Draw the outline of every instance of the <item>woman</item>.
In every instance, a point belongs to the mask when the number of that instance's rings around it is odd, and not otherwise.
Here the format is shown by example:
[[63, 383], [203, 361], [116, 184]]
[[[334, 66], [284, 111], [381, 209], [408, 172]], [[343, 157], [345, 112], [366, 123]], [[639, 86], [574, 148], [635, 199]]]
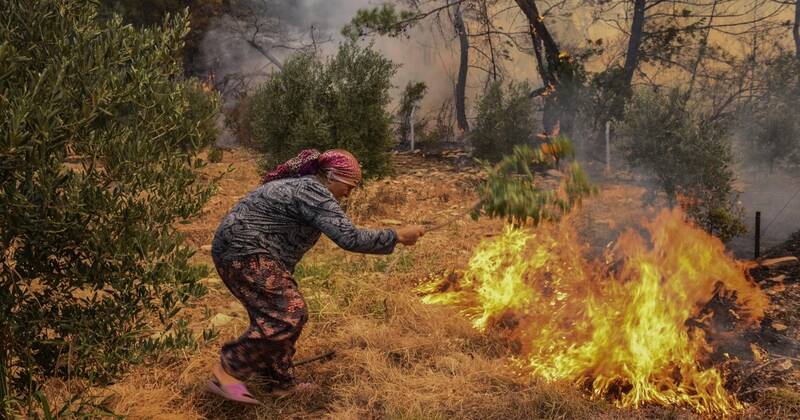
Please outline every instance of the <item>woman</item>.
[[300, 384], [294, 379], [292, 360], [295, 343], [308, 317], [306, 304], [292, 275], [296, 264], [324, 233], [338, 245], [346, 250], [363, 253], [386, 254], [393, 252], [396, 244], [413, 245], [424, 232], [420, 226], [378, 230], [358, 229], [344, 214], [337, 200], [347, 197], [361, 181], [361, 168], [354, 156], [343, 150], [330, 150], [321, 154], [315, 150], [305, 150], [296, 157], [279, 166], [263, 178], [263, 185], [243, 198], [222, 221], [214, 236], [211, 253], [218, 273], [230, 291], [246, 307], [251, 325], [238, 339], [223, 345], [220, 360], [213, 368], [214, 379], [208, 384], [212, 391], [228, 399], [248, 403], [259, 403], [249, 392], [242, 381], [256, 378], [270, 385], [274, 393], [284, 393], [290, 390], [308, 388], [310, 384]]

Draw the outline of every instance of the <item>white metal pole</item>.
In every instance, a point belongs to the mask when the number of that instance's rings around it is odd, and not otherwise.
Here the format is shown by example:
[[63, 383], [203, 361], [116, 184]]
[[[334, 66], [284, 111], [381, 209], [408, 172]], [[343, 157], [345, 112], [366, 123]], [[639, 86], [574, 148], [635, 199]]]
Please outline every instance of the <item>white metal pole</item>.
[[410, 113], [409, 121], [410, 129], [409, 136], [410, 134], [410, 145], [411, 151], [413, 154], [414, 150], [415, 143], [414, 124], [414, 114], [416, 106], [417, 105], [412, 105], [412, 107]]
[[605, 170], [608, 175], [611, 171], [611, 164], [610, 141], [610, 134], [611, 122], [610, 120], [606, 122], [605, 131], [605, 156], [606, 166]]

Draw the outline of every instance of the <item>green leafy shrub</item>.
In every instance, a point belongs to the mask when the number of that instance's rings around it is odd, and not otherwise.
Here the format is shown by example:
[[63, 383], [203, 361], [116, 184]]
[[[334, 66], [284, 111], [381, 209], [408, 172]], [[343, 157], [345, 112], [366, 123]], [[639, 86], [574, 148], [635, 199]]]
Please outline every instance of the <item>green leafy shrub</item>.
[[557, 188], [548, 189], [541, 184], [545, 170], [558, 168], [562, 159], [575, 157], [571, 142], [562, 135], [543, 143], [538, 147], [523, 145], [514, 146], [513, 151], [493, 166], [484, 164], [488, 177], [479, 187], [480, 204], [473, 210], [472, 217], [477, 218], [482, 210], [488, 217], [503, 218], [512, 223], [519, 224], [530, 223], [535, 226], [544, 221], [556, 221], [580, 204], [583, 198], [596, 192], [596, 188], [590, 183], [586, 174], [577, 162], [573, 162], [568, 168], [565, 176], [561, 178]]
[[589, 98], [582, 110], [584, 115], [591, 119], [587, 124], [595, 129], [601, 128], [608, 120], [621, 120], [623, 115], [626, 99], [630, 90], [625, 82], [624, 71], [623, 67], [611, 66], [603, 71], [593, 74], [588, 85]]
[[[187, 343], [183, 328], [173, 321], [183, 305], [206, 290], [197, 281], [208, 269], [188, 263], [193, 251], [185, 247], [173, 224], [198, 214], [213, 191], [214, 183], [198, 183], [198, 170], [203, 164], [196, 154], [213, 141], [216, 99], [205, 93], [197, 82], [183, 80], [179, 53], [189, 26], [185, 14], [168, 20], [163, 27], [138, 30], [116, 19], [97, 20], [95, 4], [76, 0], [6, 0], [0, 22], [0, 173], [0, 399], [4, 408], [15, 398], [30, 401], [47, 377], [84, 378], [98, 383], [115, 379], [130, 364], [143, 360], [150, 350]], [[151, 337], [158, 322], [173, 333], [165, 340]]]
[[217, 163], [222, 162], [224, 154], [224, 152], [222, 148], [217, 147], [213, 147], [208, 150], [207, 154], [207, 158], [209, 162], [213, 163]]
[[504, 155], [511, 153], [515, 145], [533, 145], [539, 124], [535, 112], [533, 100], [529, 97], [530, 87], [527, 83], [511, 84], [505, 88], [498, 82], [490, 85], [484, 95], [479, 101], [476, 125], [471, 136], [475, 157], [493, 162], [501, 160]]
[[271, 166], [294, 156], [304, 148], [316, 148], [320, 149], [343, 148], [354, 154], [359, 159], [366, 178], [385, 175], [390, 169], [390, 153], [394, 145], [391, 127], [391, 116], [386, 109], [389, 102], [389, 90], [396, 66], [378, 52], [368, 47], [363, 48], [351, 42], [341, 45], [335, 56], [323, 62], [311, 52], [301, 52], [287, 60], [282, 71], [271, 76], [251, 98], [249, 113], [250, 126], [256, 148], [266, 154], [265, 165]]
[[200, 53], [200, 45], [207, 30], [215, 17], [220, 15], [228, 6], [229, 0], [99, 0], [99, 14], [107, 19], [115, 14], [120, 15], [125, 23], [130, 23], [139, 27], [146, 26], [160, 25], [166, 16], [180, 13], [187, 9], [189, 10], [190, 30], [185, 37], [184, 56], [185, 67], [189, 68], [194, 58]]
[[685, 96], [679, 90], [673, 90], [669, 95], [663, 95], [656, 92], [642, 91], [636, 93], [626, 108], [621, 131], [624, 137], [623, 154], [631, 165], [645, 170], [654, 178], [660, 188], [666, 195], [670, 205], [680, 204], [698, 224], [725, 240], [745, 232], [745, 227], [741, 219], [741, 212], [736, 206], [732, 186], [735, 177], [731, 168], [732, 154], [727, 129], [722, 122], [712, 120], [687, 106]]
[[413, 82], [409, 81], [401, 95], [400, 106], [398, 113], [399, 122], [397, 131], [401, 146], [405, 148], [410, 146], [410, 141], [411, 127], [413, 123], [415, 138], [422, 132], [427, 124], [426, 120], [413, 117], [419, 115], [419, 103], [423, 98], [427, 90], [427, 85], [423, 82]]
[[800, 68], [800, 58], [795, 57], [792, 52], [782, 52], [763, 68], [764, 93], [754, 101], [752, 108], [748, 109], [749, 115], [744, 116], [746, 120], [752, 119], [754, 126], [751, 131], [754, 151], [762, 157], [769, 165], [771, 170], [778, 166], [800, 162], [800, 121], [796, 114], [800, 106], [800, 78], [797, 73]]

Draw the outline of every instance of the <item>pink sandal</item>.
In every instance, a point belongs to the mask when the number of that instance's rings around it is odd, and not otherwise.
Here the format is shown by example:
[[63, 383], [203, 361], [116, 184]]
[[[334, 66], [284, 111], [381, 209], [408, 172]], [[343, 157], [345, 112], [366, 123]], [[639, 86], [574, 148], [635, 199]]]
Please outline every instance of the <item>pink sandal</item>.
[[210, 391], [226, 399], [233, 401], [250, 404], [262, 404], [259, 400], [255, 399], [250, 393], [245, 384], [241, 383], [231, 384], [221, 384], [214, 380], [210, 380], [208, 384]]

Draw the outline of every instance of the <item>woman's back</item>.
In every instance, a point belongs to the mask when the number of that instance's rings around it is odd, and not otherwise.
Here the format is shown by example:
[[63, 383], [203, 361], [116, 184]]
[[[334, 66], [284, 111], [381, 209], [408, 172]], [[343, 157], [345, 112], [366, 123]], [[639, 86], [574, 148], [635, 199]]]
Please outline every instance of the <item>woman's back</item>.
[[258, 253], [265, 253], [272, 259], [283, 264], [288, 271], [293, 272], [296, 263], [319, 239], [321, 232], [325, 232], [332, 240], [345, 249], [371, 253], [391, 253], [396, 242], [396, 234], [390, 230], [357, 229], [344, 214], [338, 202], [331, 193], [314, 175], [294, 178], [286, 178], [267, 182], [243, 198], [222, 221], [212, 243], [212, 255], [215, 260], [227, 261]]

